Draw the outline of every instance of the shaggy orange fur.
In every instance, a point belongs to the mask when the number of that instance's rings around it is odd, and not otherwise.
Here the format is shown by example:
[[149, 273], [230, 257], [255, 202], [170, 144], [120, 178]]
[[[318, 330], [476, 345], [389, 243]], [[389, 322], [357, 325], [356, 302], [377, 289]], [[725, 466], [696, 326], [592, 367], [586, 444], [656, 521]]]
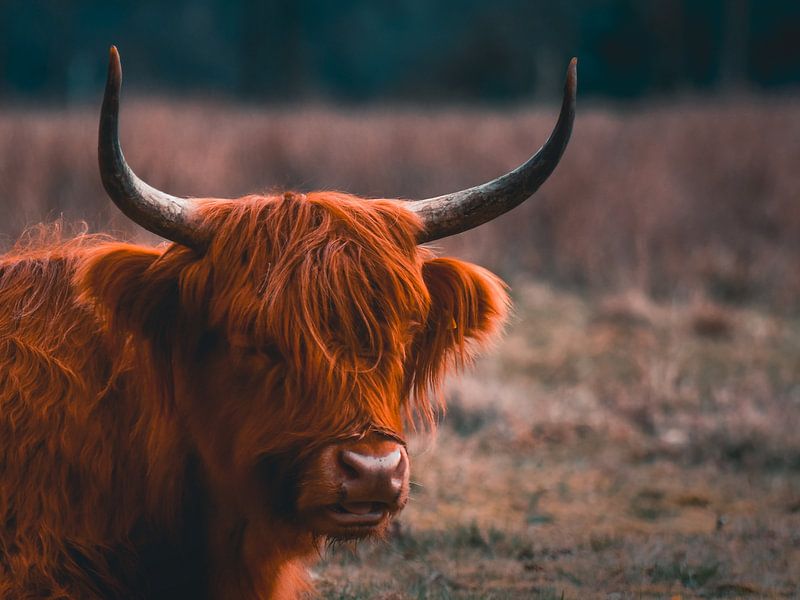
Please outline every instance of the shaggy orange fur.
[[203, 202], [204, 224], [216, 233], [203, 255], [176, 244], [153, 248], [115, 242], [101, 235], [23, 243], [0, 259], [0, 598], [293, 598], [305, 588], [305, 565], [321, 540], [304, 522], [297, 501], [305, 464], [327, 444], [376, 430], [402, 440], [404, 422], [433, 424], [435, 394], [448, 365], [462, 364], [501, 327], [508, 303], [503, 283], [486, 270], [456, 260], [435, 258], [414, 243], [421, 223], [398, 201], [361, 199], [328, 191]]

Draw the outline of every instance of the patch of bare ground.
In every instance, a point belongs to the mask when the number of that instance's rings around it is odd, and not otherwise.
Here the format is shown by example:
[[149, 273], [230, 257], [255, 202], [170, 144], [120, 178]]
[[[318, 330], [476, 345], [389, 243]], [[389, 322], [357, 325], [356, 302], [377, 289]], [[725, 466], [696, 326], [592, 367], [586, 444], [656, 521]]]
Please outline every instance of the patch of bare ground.
[[[448, 598], [793, 598], [800, 594], [800, 348], [800, 322], [749, 309], [722, 308], [704, 300], [681, 305], [657, 304], [634, 292], [592, 300], [541, 285], [516, 284], [516, 321], [497, 351], [448, 387], [450, 408], [435, 439], [420, 438], [414, 441], [413, 499], [387, 540], [334, 551], [313, 572], [323, 598], [443, 599]], [[725, 336], [699, 326], [699, 317], [724, 322]]]

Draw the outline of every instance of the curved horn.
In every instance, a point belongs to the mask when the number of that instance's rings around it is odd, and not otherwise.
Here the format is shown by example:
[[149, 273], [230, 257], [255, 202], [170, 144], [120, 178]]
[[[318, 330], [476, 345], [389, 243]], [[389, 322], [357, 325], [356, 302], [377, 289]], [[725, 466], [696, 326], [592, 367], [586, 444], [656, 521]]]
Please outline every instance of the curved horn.
[[515, 207], [531, 196], [555, 169], [569, 141], [574, 121], [577, 83], [577, 59], [573, 58], [568, 67], [563, 100], [558, 120], [548, 140], [529, 160], [514, 170], [487, 183], [461, 191], [437, 197], [409, 202], [408, 208], [422, 217], [425, 227], [418, 239], [418, 243], [430, 242], [471, 229], [491, 220]]
[[118, 128], [119, 99], [122, 73], [119, 55], [116, 46], [111, 46], [107, 80], [100, 118], [98, 148], [98, 154], [101, 178], [105, 189], [112, 200], [126, 216], [149, 231], [172, 241], [197, 249], [203, 248], [207, 240], [197, 225], [196, 203], [192, 200], [169, 195], [154, 188], [138, 178], [125, 161], [119, 141]]

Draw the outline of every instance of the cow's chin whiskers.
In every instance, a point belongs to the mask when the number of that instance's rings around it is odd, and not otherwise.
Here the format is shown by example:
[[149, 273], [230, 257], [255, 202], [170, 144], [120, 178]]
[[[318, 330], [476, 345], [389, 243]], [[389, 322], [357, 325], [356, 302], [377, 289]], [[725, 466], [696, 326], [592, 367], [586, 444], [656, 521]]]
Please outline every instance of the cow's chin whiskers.
[[388, 524], [389, 520], [388, 517], [375, 526], [359, 526], [347, 527], [334, 531], [329, 531], [324, 534], [327, 546], [354, 543], [368, 539], [383, 539], [388, 531]]
[[386, 542], [389, 537], [391, 518], [389, 518], [380, 526], [375, 528], [365, 535], [337, 535], [339, 536], [327, 535], [319, 538], [320, 557], [323, 551], [332, 552], [341, 549], [345, 549], [355, 556], [357, 554], [359, 544], [367, 541]]

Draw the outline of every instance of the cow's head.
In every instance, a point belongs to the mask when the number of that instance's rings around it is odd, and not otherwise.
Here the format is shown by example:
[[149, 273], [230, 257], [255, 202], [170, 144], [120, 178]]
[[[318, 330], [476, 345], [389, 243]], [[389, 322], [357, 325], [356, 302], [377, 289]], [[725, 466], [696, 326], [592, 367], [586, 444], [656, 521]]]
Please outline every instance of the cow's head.
[[449, 365], [463, 363], [502, 326], [508, 301], [503, 284], [485, 269], [456, 260], [435, 258], [420, 244], [469, 229], [500, 215], [529, 197], [555, 168], [571, 134], [575, 97], [575, 62], [570, 65], [561, 115], [549, 140], [527, 163], [490, 183], [444, 196], [420, 201], [368, 200], [333, 192], [244, 197], [236, 200], [176, 198], [157, 190], [138, 179], [125, 162], [118, 141], [118, 106], [121, 72], [117, 51], [112, 48], [109, 76], [101, 117], [99, 151], [102, 180], [109, 195], [126, 215], [149, 230], [175, 242], [166, 251], [127, 246], [101, 253], [82, 271], [85, 293], [106, 311], [112, 329], [124, 331], [149, 352], [162, 375], [163, 396], [170, 399], [163, 412], [176, 415], [185, 428], [187, 443], [199, 457], [211, 487], [251, 523], [279, 523], [307, 533], [341, 539], [379, 533], [408, 500], [409, 461], [404, 442], [404, 423], [432, 422], [435, 411], [429, 398]]

